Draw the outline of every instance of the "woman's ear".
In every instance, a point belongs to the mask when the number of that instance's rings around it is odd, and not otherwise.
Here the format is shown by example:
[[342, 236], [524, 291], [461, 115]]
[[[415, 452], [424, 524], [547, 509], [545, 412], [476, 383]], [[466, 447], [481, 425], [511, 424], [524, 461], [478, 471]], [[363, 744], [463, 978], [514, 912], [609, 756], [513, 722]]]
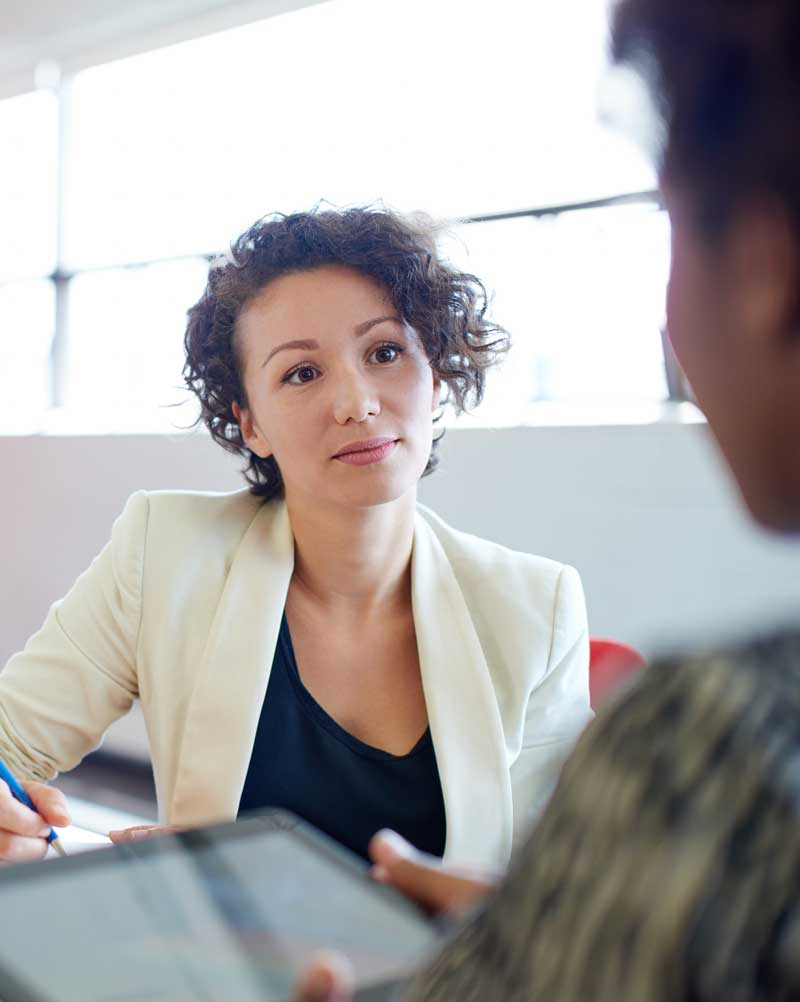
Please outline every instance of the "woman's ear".
[[797, 333], [800, 326], [798, 283], [800, 272], [800, 248], [796, 231], [782, 207], [758, 204], [741, 213], [734, 225], [727, 241], [728, 278], [734, 295], [737, 326], [751, 342], [751, 348], [756, 349], [756, 342], [769, 342], [763, 346], [781, 353], [789, 343], [794, 348], [797, 344]]
[[268, 442], [256, 425], [249, 409], [242, 407], [235, 401], [232, 406], [233, 413], [239, 427], [243, 439], [248, 448], [261, 458], [266, 458], [273, 453]]

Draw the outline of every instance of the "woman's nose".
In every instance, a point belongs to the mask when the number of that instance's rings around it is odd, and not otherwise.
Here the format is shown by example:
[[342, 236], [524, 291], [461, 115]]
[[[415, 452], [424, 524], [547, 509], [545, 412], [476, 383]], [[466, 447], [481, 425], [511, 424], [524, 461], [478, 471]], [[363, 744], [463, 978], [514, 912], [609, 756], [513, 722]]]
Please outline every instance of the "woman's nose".
[[334, 389], [333, 412], [335, 420], [341, 424], [345, 424], [349, 421], [360, 423], [366, 420], [369, 416], [375, 416], [380, 413], [380, 406], [377, 393], [369, 380], [357, 373], [349, 373], [340, 376], [337, 380]]

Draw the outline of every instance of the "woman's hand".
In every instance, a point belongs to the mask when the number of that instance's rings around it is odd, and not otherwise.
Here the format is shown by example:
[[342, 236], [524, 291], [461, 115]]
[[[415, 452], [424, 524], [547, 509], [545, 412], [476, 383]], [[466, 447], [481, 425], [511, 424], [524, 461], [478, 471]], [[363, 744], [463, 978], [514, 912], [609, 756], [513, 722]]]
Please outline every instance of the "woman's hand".
[[70, 818], [65, 797], [58, 789], [39, 782], [22, 782], [22, 786], [36, 807], [34, 811], [15, 800], [5, 782], [0, 781], [0, 860], [17, 863], [41, 860], [49, 850], [47, 840], [52, 826], [62, 827], [70, 824]]
[[120, 844], [138, 841], [162, 835], [173, 834], [185, 830], [177, 826], [162, 826], [151, 824], [140, 825], [118, 830], [109, 831], [108, 835], [112, 842], [116, 844]]
[[470, 909], [499, 884], [502, 875], [484, 871], [448, 866], [436, 857], [420, 852], [398, 834], [389, 829], [375, 834], [369, 845], [369, 852], [374, 864], [372, 871], [373, 879], [392, 886], [432, 913], [462, 914]]
[[[377, 881], [394, 887], [431, 912], [457, 914], [467, 911], [499, 883], [500, 875], [444, 866], [438, 858], [419, 852], [394, 831], [386, 830], [376, 834], [370, 842], [369, 852], [374, 864], [372, 874]], [[346, 959], [338, 953], [326, 951], [321, 953], [306, 967], [296, 987], [292, 1002], [351, 1002], [353, 990], [352, 971]]]

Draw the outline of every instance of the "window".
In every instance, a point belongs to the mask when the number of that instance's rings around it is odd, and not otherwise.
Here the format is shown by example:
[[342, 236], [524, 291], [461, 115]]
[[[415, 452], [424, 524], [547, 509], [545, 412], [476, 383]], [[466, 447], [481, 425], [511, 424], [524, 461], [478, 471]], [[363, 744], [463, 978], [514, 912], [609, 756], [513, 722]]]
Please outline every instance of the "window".
[[512, 332], [513, 346], [501, 371], [489, 375], [486, 398], [480, 412], [482, 420], [505, 424], [525, 423], [528, 407], [536, 401], [562, 401], [577, 405], [616, 405], [663, 401], [668, 395], [662, 346], [663, 304], [669, 261], [669, 229], [665, 214], [653, 205], [630, 205], [459, 226], [448, 243], [449, 257], [465, 270], [476, 273], [494, 293], [493, 314]]
[[57, 100], [52, 94], [34, 93], [0, 102], [0, 134], [3, 138], [3, 154], [0, 158], [0, 219], [3, 223], [0, 244], [0, 402], [0, 430], [22, 433], [37, 429], [40, 415], [49, 404], [51, 393], [50, 361], [55, 319], [54, 287], [45, 277], [54, 270], [56, 260], [57, 121]]
[[203, 260], [187, 259], [157, 264], [84, 273], [73, 279], [69, 302], [69, 326], [71, 334], [66, 345], [68, 379], [64, 391], [64, 407], [80, 418], [84, 426], [91, 424], [93, 416], [103, 415], [107, 430], [125, 430], [134, 425], [147, 430], [191, 424], [197, 412], [180, 376], [183, 365], [183, 340], [187, 308], [199, 298], [205, 285], [207, 266]]
[[1, 431], [16, 433], [28, 433], [38, 431], [40, 416], [47, 407], [51, 397], [51, 385], [50, 359], [55, 323], [54, 292], [52, 283], [45, 280], [29, 280], [0, 285], [0, 399], [3, 405], [0, 411]]
[[0, 244], [0, 281], [43, 276], [53, 271], [56, 261], [57, 219], [57, 150], [58, 144], [57, 101], [54, 95], [44, 92], [36, 92], [0, 102], [0, 134], [2, 138], [2, 155], [0, 159], [0, 219], [2, 223], [2, 240]]
[[[598, 83], [604, 67], [606, 0], [568, 0], [546, 5], [507, 0], [333, 0], [225, 32], [85, 70], [66, 83], [60, 98], [43, 92], [0, 103], [0, 125], [17, 138], [15, 157], [0, 165], [0, 190], [13, 219], [0, 251], [0, 282], [51, 275], [56, 282], [56, 376], [43, 381], [59, 392], [29, 397], [40, 407], [56, 404], [97, 431], [186, 424], [178, 409], [184, 313], [201, 292], [207, 260], [256, 218], [273, 210], [305, 209], [324, 199], [336, 205], [376, 201], [457, 221], [447, 251], [494, 289], [494, 317], [511, 331], [515, 344], [506, 366], [490, 378], [483, 421], [522, 421], [531, 401], [658, 401], [666, 396], [660, 333], [667, 238], [664, 219], [654, 202], [618, 207], [616, 197], [652, 189], [656, 179], [634, 147], [597, 121]], [[3, 406], [0, 429], [10, 426]]]
[[546, 9], [514, 0], [404, 0], [377, 4], [372, 0], [337, 0], [228, 32], [88, 70], [74, 80], [71, 126], [72, 189], [69, 202], [67, 257], [70, 268], [216, 251], [256, 218], [268, 212], [302, 210], [323, 199], [342, 205], [381, 198], [397, 208], [454, 217], [606, 196], [653, 184], [652, 174], [624, 140], [598, 125], [596, 92], [603, 65], [604, 7], [602, 0], [564, 0]]

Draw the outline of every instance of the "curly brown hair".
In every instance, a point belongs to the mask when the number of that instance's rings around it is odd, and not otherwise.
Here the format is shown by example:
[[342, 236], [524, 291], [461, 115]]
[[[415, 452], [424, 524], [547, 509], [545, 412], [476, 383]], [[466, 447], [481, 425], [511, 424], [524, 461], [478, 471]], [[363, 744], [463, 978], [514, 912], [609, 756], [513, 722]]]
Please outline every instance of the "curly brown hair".
[[615, 61], [636, 69], [647, 82], [666, 137], [658, 167], [666, 180], [686, 188], [701, 227], [710, 238], [723, 231], [738, 207], [751, 198], [777, 199], [787, 208], [796, 229], [800, 230], [800, 18], [798, 0], [617, 0], [612, 25], [612, 55]]
[[[285, 274], [332, 265], [347, 266], [377, 281], [388, 293], [402, 319], [418, 333], [431, 367], [448, 389], [440, 404], [452, 403], [458, 413], [478, 404], [483, 399], [486, 371], [509, 349], [509, 334], [486, 317], [488, 302], [485, 288], [476, 276], [459, 271], [441, 257], [436, 246], [440, 229], [427, 215], [403, 216], [383, 208], [361, 207], [338, 210], [316, 208], [309, 212], [288, 215], [276, 213], [259, 220], [233, 243], [230, 255], [210, 268], [207, 286], [200, 300], [190, 309], [184, 341], [186, 357], [183, 373], [186, 384], [201, 402], [201, 420], [221, 447], [248, 460], [243, 472], [254, 494], [267, 499], [283, 496], [283, 479], [274, 457], [261, 458], [248, 450], [233, 412], [234, 402], [248, 407], [236, 327], [244, 307], [269, 283]], [[444, 432], [442, 428], [435, 439], [423, 477], [438, 466], [437, 445]]]

